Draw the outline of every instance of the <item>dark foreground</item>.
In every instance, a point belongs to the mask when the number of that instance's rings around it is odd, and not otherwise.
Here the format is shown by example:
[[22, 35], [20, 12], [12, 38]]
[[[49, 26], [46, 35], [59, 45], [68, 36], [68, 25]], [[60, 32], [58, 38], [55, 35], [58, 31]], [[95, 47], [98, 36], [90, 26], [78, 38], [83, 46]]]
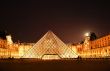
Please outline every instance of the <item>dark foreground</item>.
[[110, 59], [82, 59], [66, 60], [57, 60], [51, 61], [53, 60], [49, 61], [51, 60], [46, 61], [45, 59], [45, 61], [33, 59], [0, 59], [0, 71], [110, 71]]

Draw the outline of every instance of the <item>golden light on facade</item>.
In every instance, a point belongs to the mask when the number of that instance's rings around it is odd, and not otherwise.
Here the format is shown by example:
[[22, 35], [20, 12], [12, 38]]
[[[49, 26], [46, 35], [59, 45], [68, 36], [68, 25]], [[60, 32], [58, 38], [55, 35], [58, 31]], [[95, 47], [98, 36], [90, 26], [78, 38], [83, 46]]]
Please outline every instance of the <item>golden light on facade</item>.
[[7, 58], [11, 57], [16, 58], [36, 58], [46, 60], [62, 59], [67, 58], [78, 58], [78, 56], [82, 58], [102, 58], [109, 57], [110, 59], [110, 35], [105, 36], [101, 38], [97, 39], [93, 41], [90, 41], [90, 33], [86, 33], [85, 36], [85, 38], [84, 43], [80, 44], [74, 44], [76, 45], [70, 44], [66, 44], [59, 39], [53, 32], [50, 31], [48, 32], [36, 43], [13, 43], [13, 42], [10, 35], [6, 36], [6, 40], [0, 39], [0, 58]]
[[6, 36], [7, 42], [9, 45], [12, 45], [13, 43], [11, 36], [12, 35], [8, 35]]

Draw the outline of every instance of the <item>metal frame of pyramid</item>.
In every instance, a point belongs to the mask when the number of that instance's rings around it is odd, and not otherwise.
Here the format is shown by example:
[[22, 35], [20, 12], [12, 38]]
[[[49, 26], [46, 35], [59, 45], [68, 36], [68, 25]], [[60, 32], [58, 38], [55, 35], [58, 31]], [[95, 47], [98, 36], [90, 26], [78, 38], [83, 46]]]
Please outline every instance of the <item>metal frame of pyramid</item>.
[[75, 52], [70, 49], [72, 48], [70, 48], [59, 39], [52, 31], [48, 31], [37, 43], [24, 54], [22, 58], [38, 58], [42, 59], [44, 55], [58, 55], [59, 58], [77, 58], [78, 56]]

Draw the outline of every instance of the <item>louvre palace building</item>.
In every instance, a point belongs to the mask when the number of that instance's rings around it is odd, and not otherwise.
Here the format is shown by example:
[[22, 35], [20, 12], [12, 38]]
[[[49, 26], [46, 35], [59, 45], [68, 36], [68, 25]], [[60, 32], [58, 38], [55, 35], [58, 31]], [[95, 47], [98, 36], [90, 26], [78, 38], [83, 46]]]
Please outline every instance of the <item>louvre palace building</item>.
[[84, 41], [83, 43], [73, 44], [66, 44], [51, 31], [48, 31], [42, 38], [35, 43], [14, 43], [12, 39], [11, 35], [7, 34], [7, 35], [3, 37], [5, 38], [1, 37], [0, 38], [0, 58], [28, 58], [45, 59], [60, 59], [79, 58], [79, 57], [82, 58], [110, 58], [110, 36], [109, 34], [105, 36], [98, 38], [94, 40], [90, 40], [90, 36], [88, 35], [85, 36]]

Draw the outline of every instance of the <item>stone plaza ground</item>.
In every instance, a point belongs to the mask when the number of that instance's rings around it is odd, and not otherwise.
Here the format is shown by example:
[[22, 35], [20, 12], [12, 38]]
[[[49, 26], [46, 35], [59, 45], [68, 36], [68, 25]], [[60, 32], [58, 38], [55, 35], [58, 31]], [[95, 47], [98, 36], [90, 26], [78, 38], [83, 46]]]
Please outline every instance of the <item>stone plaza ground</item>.
[[110, 59], [105, 59], [106, 58], [102, 59], [72, 59], [56, 60], [46, 60], [30, 59], [0, 59], [0, 71], [110, 71]]

